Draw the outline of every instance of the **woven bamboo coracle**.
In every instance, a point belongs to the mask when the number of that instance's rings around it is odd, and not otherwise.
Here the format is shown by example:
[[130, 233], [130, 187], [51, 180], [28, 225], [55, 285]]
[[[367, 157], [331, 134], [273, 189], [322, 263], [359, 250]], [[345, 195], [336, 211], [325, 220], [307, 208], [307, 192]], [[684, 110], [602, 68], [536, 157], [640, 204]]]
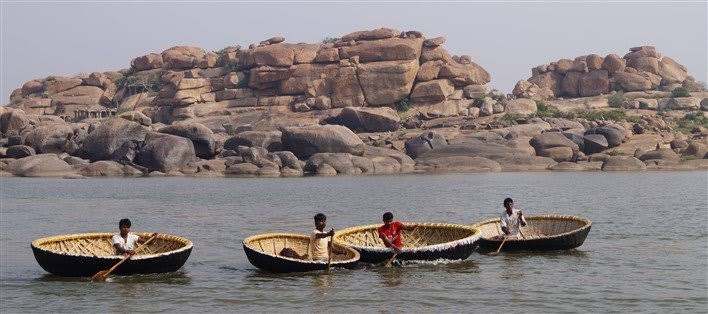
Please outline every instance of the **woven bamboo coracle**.
[[[541, 251], [564, 250], [576, 248], [583, 244], [591, 228], [592, 222], [586, 218], [575, 216], [547, 215], [525, 217], [528, 226], [520, 228], [521, 234], [519, 239], [508, 238], [501, 251]], [[479, 244], [479, 250], [482, 252], [488, 252], [495, 251], [501, 243], [503, 233], [501, 229], [499, 217], [475, 223], [472, 227], [478, 231], [481, 237]]]
[[[116, 233], [84, 233], [46, 237], [38, 239], [32, 242], [31, 246], [36, 259], [42, 268], [53, 274], [67, 276], [90, 276], [101, 270], [108, 269], [122, 259], [123, 255], [117, 255], [110, 238]], [[183, 266], [190, 254], [193, 246], [192, 242], [185, 238], [161, 233], [156, 239], [144, 247], [116, 270], [115, 274], [122, 275], [170, 272], [175, 271]], [[149, 237], [151, 233], [136, 233], [143, 237]]]
[[[308, 259], [300, 259], [278, 255], [285, 248], [290, 248], [300, 255], [309, 254], [310, 237], [308, 235], [289, 233], [269, 233], [247, 237], [243, 242], [243, 246], [249, 262], [260, 269], [270, 272], [280, 273], [309, 271], [316, 270], [323, 270], [328, 268], [328, 261], [315, 261]], [[350, 248], [335, 243], [332, 251], [332, 255], [330, 267], [345, 267], [349, 268], [354, 266], [358, 263], [360, 256], [358, 252]]]
[[[440, 223], [403, 223], [407, 228], [411, 226], [412, 230], [402, 230], [402, 239], [403, 247], [395, 259], [400, 260], [428, 260], [445, 259], [456, 260], [468, 258], [474, 249], [479, 236], [476, 231], [469, 226]], [[385, 261], [392, 256], [393, 252], [391, 248], [385, 247], [383, 242], [378, 235], [378, 229], [382, 224], [351, 227], [340, 231], [335, 234], [335, 242], [355, 249], [361, 253], [361, 262], [378, 263]]]

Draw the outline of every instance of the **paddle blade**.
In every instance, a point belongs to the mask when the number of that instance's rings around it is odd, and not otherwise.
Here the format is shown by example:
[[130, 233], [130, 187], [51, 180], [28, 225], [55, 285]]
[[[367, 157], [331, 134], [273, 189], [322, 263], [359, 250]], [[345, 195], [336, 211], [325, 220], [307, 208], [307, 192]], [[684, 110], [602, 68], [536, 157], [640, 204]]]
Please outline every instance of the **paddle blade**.
[[108, 276], [108, 271], [106, 270], [102, 270], [104, 271], [100, 271], [91, 277], [92, 281], [96, 281], [97, 282], [101, 281], [105, 281]]

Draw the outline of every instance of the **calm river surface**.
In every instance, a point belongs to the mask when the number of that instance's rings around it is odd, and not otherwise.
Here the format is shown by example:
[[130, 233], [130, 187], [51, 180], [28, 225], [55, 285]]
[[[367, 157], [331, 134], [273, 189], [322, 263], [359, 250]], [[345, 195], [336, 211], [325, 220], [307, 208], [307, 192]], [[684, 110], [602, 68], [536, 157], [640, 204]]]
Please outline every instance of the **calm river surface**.
[[[0, 299], [2, 312], [224, 312], [228, 311], [289, 312], [425, 312], [436, 311], [491, 312], [704, 312], [708, 311], [708, 171], [685, 172], [603, 173], [513, 173], [274, 179], [210, 179], [188, 178], [102, 179], [81, 180], [0, 178]], [[481, 255], [476, 253], [463, 262], [409, 265], [391, 268], [365, 267], [321, 273], [274, 275], [260, 272], [247, 261], [241, 242], [247, 235], [275, 231], [307, 232], [312, 229], [312, 216], [319, 211], [328, 215], [328, 225], [338, 229], [359, 224], [378, 223], [383, 211], [393, 211], [397, 219], [411, 221], [470, 223], [499, 215], [502, 199], [511, 196], [527, 215], [546, 213], [581, 215], [591, 219], [594, 225], [584, 245], [576, 250], [558, 253]], [[194, 241], [194, 249], [183, 270], [173, 274], [114, 277], [110, 283], [90, 283], [87, 278], [62, 278], [47, 274], [35, 261], [29, 245], [33, 239], [53, 235], [93, 231], [116, 231], [119, 218], [130, 217], [135, 231], [156, 231], [184, 236]]]

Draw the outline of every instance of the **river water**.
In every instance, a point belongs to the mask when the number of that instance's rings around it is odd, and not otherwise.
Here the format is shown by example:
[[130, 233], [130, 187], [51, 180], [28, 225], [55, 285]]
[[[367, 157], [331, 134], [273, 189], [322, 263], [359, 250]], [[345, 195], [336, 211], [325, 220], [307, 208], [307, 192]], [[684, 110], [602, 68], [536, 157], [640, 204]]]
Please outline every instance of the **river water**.
[[[511, 173], [272, 179], [213, 179], [185, 178], [101, 179], [82, 180], [1, 178], [0, 217], [0, 299], [2, 312], [224, 312], [228, 311], [289, 312], [571, 312], [708, 312], [708, 171], [687, 172], [601, 173]], [[366, 266], [351, 270], [278, 275], [260, 272], [247, 261], [240, 241], [249, 235], [274, 231], [307, 232], [312, 229], [312, 216], [319, 211], [328, 215], [328, 226], [337, 229], [360, 224], [378, 223], [383, 211], [391, 211], [402, 221], [471, 223], [498, 215], [504, 197], [513, 197], [517, 206], [528, 215], [547, 213], [581, 215], [593, 220], [593, 227], [584, 245], [573, 251], [536, 254], [522, 253], [487, 256], [475, 253], [465, 261], [450, 263], [429, 263], [390, 268]], [[125, 216], [131, 218], [135, 231], [154, 231], [184, 236], [195, 242], [192, 254], [180, 272], [169, 274], [114, 277], [107, 283], [92, 283], [86, 278], [63, 278], [47, 274], [34, 260], [29, 242], [43, 236], [94, 231], [117, 231], [117, 221]]]

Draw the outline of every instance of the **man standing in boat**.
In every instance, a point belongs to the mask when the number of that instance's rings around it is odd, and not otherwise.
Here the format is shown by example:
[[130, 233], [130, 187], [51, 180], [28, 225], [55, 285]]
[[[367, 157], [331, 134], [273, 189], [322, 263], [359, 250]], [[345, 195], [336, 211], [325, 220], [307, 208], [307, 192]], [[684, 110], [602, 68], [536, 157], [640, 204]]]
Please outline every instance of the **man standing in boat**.
[[502, 231], [507, 238], [518, 238], [520, 227], [526, 226], [527, 223], [521, 211], [514, 208], [513, 200], [510, 198], [506, 198], [503, 203], [505, 209], [502, 213], [500, 217], [500, 223]]
[[328, 232], [324, 232], [324, 228], [326, 227], [326, 217], [323, 213], [319, 213], [314, 216], [315, 228], [312, 232], [310, 238], [310, 245], [309, 245], [311, 254], [310, 255], [314, 261], [328, 261], [329, 257], [329, 246], [333, 244], [330, 241], [334, 234], [335, 233], [333, 228]]
[[384, 225], [378, 228], [378, 232], [379, 236], [383, 241], [385, 246], [394, 249], [398, 254], [403, 246], [401, 230], [410, 230], [404, 224], [399, 221], [393, 221], [393, 215], [390, 211], [383, 214], [383, 221]]
[[[112, 238], [112, 242], [116, 250], [116, 255], [131, 255], [135, 254], [135, 249], [136, 243], [141, 244], [145, 242], [150, 238], [142, 237], [130, 232], [131, 225], [131, 221], [126, 218], [119, 220], [119, 227], [120, 233], [113, 236]], [[158, 233], [153, 233], [152, 237], [158, 236]]]

